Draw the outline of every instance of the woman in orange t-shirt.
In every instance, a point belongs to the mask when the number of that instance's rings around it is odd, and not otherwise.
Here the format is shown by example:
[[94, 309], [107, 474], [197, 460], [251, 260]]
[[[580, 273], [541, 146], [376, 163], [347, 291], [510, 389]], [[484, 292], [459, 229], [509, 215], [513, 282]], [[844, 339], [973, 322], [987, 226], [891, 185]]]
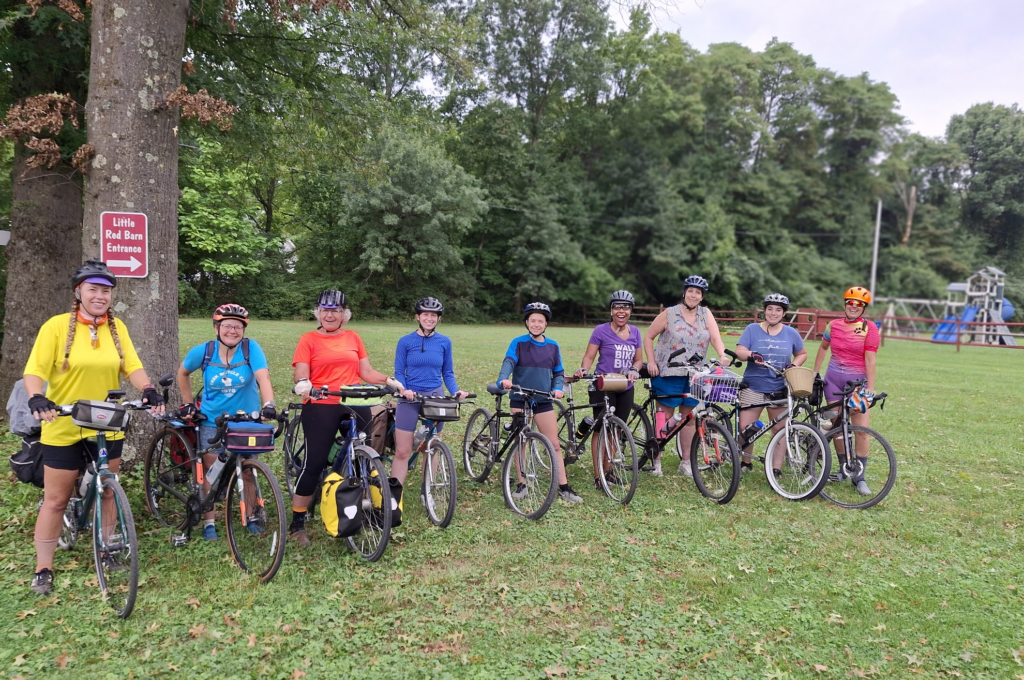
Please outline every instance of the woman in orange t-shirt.
[[[351, 317], [344, 294], [337, 290], [324, 290], [319, 297], [317, 305], [318, 328], [301, 336], [293, 357], [295, 393], [306, 400], [313, 386], [325, 386], [335, 391], [342, 386], [362, 383], [379, 384], [385, 383], [399, 390], [405, 389], [398, 381], [372, 368], [362, 341], [357, 333], [344, 328]], [[301, 418], [306, 444], [304, 461], [297, 480], [293, 501], [293, 515], [288, 538], [302, 547], [311, 545], [304, 528], [307, 510], [342, 422], [355, 412], [359, 429], [366, 431], [371, 421], [370, 406], [341, 406], [339, 396], [304, 403]]]

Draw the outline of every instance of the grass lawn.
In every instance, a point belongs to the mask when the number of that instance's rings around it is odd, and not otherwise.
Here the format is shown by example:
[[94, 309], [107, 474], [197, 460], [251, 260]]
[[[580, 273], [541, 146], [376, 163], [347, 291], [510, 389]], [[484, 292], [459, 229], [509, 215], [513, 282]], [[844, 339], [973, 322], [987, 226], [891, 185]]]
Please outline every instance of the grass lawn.
[[[55, 593], [40, 599], [28, 590], [34, 562], [32, 535], [38, 489], [18, 484], [0, 461], [8, 481], [0, 484], [0, 622], [0, 668], [6, 677], [378, 678], [673, 678], [1024, 677], [1024, 574], [1022, 544], [1020, 384], [1024, 384], [1024, 353], [888, 341], [879, 356], [879, 388], [893, 395], [871, 423], [891, 440], [900, 464], [895, 489], [879, 506], [866, 511], [844, 511], [819, 500], [791, 503], [773, 495], [758, 467], [727, 506], [712, 505], [668, 461], [663, 479], [643, 474], [631, 506], [618, 507], [594, 490], [588, 462], [569, 467], [570, 480], [586, 501], [581, 507], [557, 502], [543, 520], [534, 523], [510, 515], [496, 486], [473, 483], [461, 471], [461, 428], [452, 426], [445, 436], [459, 460], [459, 504], [448, 530], [432, 528], [414, 494], [407, 497], [405, 519], [380, 563], [368, 564], [312, 524], [310, 550], [288, 549], [284, 565], [271, 584], [257, 585], [235, 568], [219, 520], [220, 541], [175, 548], [144, 508], [138, 471], [125, 478], [142, 542], [140, 595], [130, 620], [118, 621], [98, 599], [88, 541], [57, 557]], [[479, 392], [496, 377], [503, 353], [520, 326], [441, 326], [454, 341], [460, 386]], [[249, 332], [267, 351], [280, 404], [291, 385], [290, 358], [299, 334], [313, 327], [299, 322], [254, 322]], [[376, 369], [390, 371], [395, 342], [415, 324], [356, 324]], [[567, 367], [578, 367], [590, 329], [552, 328]], [[209, 321], [182, 320], [183, 349], [209, 338]], [[12, 450], [16, 438], [4, 436], [4, 450]], [[148, 366], [151, 376], [173, 368]], [[133, 427], [151, 427], [143, 415]]]

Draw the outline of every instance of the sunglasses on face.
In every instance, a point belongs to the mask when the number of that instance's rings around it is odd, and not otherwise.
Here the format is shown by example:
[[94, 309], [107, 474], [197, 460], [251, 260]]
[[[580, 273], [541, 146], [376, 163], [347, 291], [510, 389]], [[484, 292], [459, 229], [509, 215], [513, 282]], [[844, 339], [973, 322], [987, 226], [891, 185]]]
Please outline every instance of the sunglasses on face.
[[864, 307], [866, 306], [863, 302], [855, 300], [849, 300], [845, 301], [846, 306]]

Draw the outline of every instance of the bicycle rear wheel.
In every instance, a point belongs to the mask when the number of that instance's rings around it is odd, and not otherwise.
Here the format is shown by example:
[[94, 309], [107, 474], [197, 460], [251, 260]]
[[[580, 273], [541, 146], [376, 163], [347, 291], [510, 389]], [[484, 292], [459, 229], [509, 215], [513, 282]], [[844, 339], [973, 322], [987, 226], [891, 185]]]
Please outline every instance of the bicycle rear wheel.
[[247, 458], [241, 461], [241, 478], [236, 469], [230, 481], [225, 514], [227, 536], [232, 554], [240, 569], [256, 576], [263, 582], [269, 581], [277, 573], [285, 554], [286, 515], [284, 502], [280, 487], [273, 473], [265, 463], [257, 459]]
[[192, 459], [196, 456], [192, 444], [178, 428], [167, 426], [155, 434], [148, 447], [145, 460], [144, 477], [144, 487], [147, 506], [149, 510], [161, 525], [183, 531], [188, 518], [188, 498], [191, 494], [192, 478]]
[[99, 481], [106, 497], [95, 504], [93, 511], [93, 549], [98, 585], [103, 598], [120, 618], [126, 618], [131, 614], [137, 594], [138, 582], [138, 545], [133, 515], [125, 492], [116, 480], [111, 475]]
[[457, 498], [457, 483], [453, 455], [445, 443], [435, 438], [428, 446], [424, 459], [422, 478], [422, 500], [430, 520], [435, 526], [446, 528], [451, 522], [454, 516]]
[[626, 422], [627, 428], [631, 433], [636, 447], [639, 453], [638, 467], [642, 469], [657, 457], [657, 446], [654, 436], [654, 430], [647, 412], [638, 404], [634, 403]]
[[353, 476], [358, 482], [362, 491], [363, 525], [359, 533], [346, 538], [348, 545], [370, 562], [380, 560], [389, 542], [392, 525], [392, 511], [398, 504], [392, 500], [386, 471], [382, 462], [373, 450], [361, 445], [353, 446]]
[[292, 418], [287, 426], [283, 440], [284, 470], [285, 485], [290, 499], [294, 494], [296, 482], [304, 462], [305, 454], [305, 440], [301, 417], [301, 411]]
[[[816, 496], [827, 482], [831, 467], [831, 457], [827, 443], [819, 430], [805, 423], [791, 422], [787, 426], [775, 433], [768, 445], [765, 454], [765, 472], [768, 483], [776, 493], [789, 500], [802, 501]], [[781, 458], [778, 469], [779, 473], [775, 473], [775, 454], [776, 450], [781, 451]]]
[[524, 430], [519, 436], [519, 446], [508, 453], [503, 462], [502, 471], [502, 483], [503, 493], [507, 506], [515, 513], [534, 520], [540, 519], [549, 509], [557, 493], [556, 460], [554, 448], [548, 439], [540, 433]]
[[600, 427], [597, 444], [599, 469], [594, 472], [600, 480], [602, 489], [607, 496], [624, 505], [630, 502], [636, 490], [638, 479], [638, 458], [632, 434], [622, 420], [614, 416], [608, 416]]
[[[891, 490], [896, 480], [897, 470], [896, 458], [890, 443], [879, 433], [869, 428], [850, 424], [850, 428], [855, 442], [863, 437], [867, 438], [868, 444], [867, 467], [863, 466], [856, 456], [848, 457], [845, 465], [837, 462], [837, 473], [821, 491], [821, 497], [841, 507], [851, 509], [866, 509], [880, 502]], [[842, 427], [831, 430], [826, 436], [827, 441], [833, 446], [837, 440], [842, 441]], [[871, 494], [861, 495], [854, 484], [862, 479], [867, 483]], [[844, 451], [848, 452], [852, 448], [847, 441]]]
[[689, 455], [694, 482], [702, 495], [720, 504], [728, 503], [735, 495], [740, 485], [740, 459], [738, 447], [726, 427], [714, 420], [704, 419], [699, 423], [691, 445]]
[[493, 455], [498, 443], [498, 432], [497, 424], [489, 410], [484, 407], [479, 407], [472, 413], [466, 427], [463, 443], [463, 457], [464, 467], [468, 475], [477, 482], [485, 482], [494, 464]]

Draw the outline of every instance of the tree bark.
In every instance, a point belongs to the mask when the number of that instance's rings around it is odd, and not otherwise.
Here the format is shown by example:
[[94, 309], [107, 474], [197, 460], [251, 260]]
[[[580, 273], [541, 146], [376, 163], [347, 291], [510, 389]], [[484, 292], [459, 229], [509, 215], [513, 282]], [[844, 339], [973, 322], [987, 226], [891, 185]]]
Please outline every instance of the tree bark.
[[27, 360], [39, 328], [49, 317], [68, 311], [72, 301], [70, 277], [82, 261], [80, 234], [83, 213], [81, 175], [62, 163], [51, 169], [42, 168], [31, 170], [24, 176], [28, 154], [22, 144], [16, 144], [12, 177], [11, 239], [5, 250], [8, 264], [2, 355], [0, 362], [0, 394], [5, 400], [16, 380], [22, 377]]
[[[95, 149], [86, 180], [82, 250], [88, 257], [99, 254], [100, 214], [105, 211], [136, 212], [148, 215], [148, 277], [119, 279], [113, 306], [116, 315], [126, 325], [151, 380], [163, 373], [176, 370], [179, 363], [177, 301], [178, 109], [166, 107], [165, 99], [179, 87], [189, 4], [187, 0], [139, 0], [129, 3], [112, 0], [93, 0], [88, 104], [86, 108], [89, 141]], [[139, 444], [130, 433], [126, 453], [130, 457]]]

